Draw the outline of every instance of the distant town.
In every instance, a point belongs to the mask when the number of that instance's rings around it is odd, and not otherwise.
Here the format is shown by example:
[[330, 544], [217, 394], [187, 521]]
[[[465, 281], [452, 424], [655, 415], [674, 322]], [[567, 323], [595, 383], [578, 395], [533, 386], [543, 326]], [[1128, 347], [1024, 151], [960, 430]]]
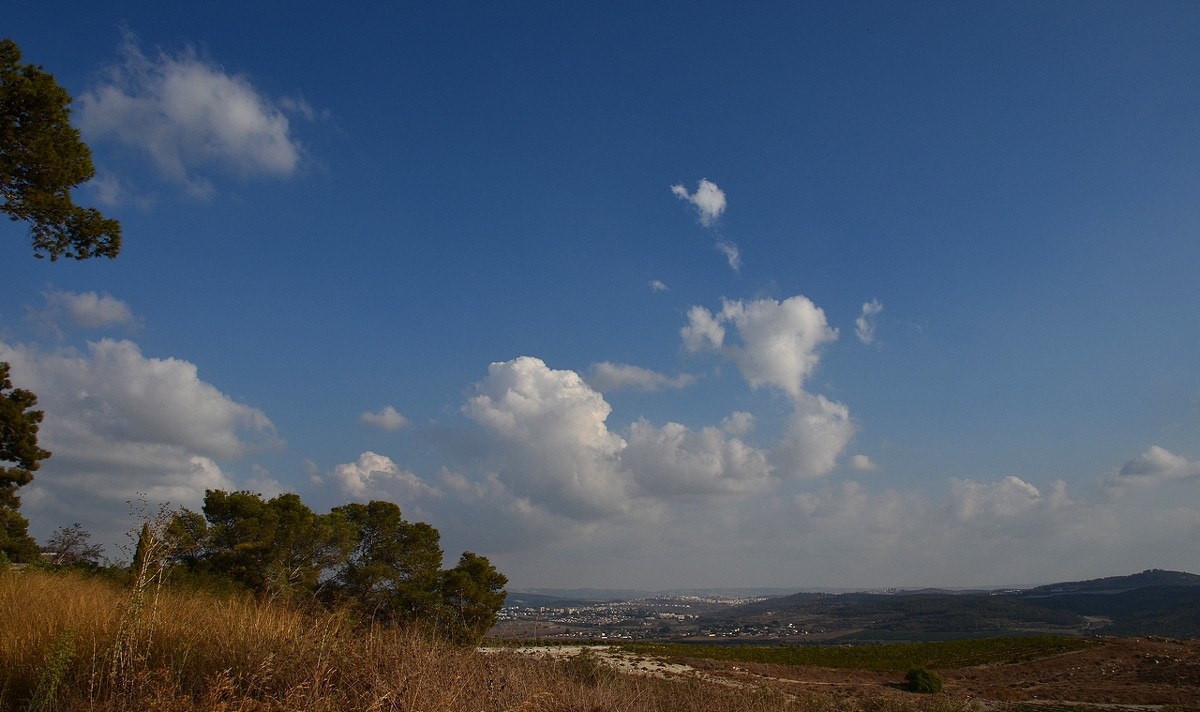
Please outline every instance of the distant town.
[[625, 601], [556, 601], [534, 606], [519, 599], [501, 609], [497, 623], [489, 635], [493, 637], [538, 640], [638, 640], [674, 638], [711, 638], [785, 641], [826, 632], [822, 629], [811, 631], [798, 628], [795, 624], [773, 621], [763, 623], [718, 620], [720, 615], [738, 606], [768, 600], [768, 596], [731, 597], [726, 596], [664, 595]]

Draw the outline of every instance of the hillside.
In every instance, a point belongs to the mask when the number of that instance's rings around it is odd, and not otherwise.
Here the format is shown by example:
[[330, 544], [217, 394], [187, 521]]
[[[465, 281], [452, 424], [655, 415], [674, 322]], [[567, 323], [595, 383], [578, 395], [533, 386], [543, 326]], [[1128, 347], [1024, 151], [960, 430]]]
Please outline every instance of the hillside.
[[730, 610], [727, 615], [733, 618], [764, 622], [775, 620], [785, 623], [803, 624], [805, 629], [821, 628], [831, 630], [843, 628], [920, 633], [1002, 631], [1025, 627], [1070, 629], [1084, 626], [1086, 620], [1069, 610], [1054, 609], [994, 595], [925, 593], [908, 595], [863, 594], [804, 594], [750, 604]]
[[1047, 585], [1021, 591], [917, 592], [826, 594], [800, 593], [730, 607], [714, 618], [727, 625], [793, 626], [812, 639], [854, 636], [860, 639], [912, 639], [1016, 633], [1040, 633], [1132, 635], [1158, 635], [1181, 638], [1200, 637], [1200, 576], [1189, 573], [1153, 570], [1133, 575]]
[[1132, 575], [1108, 577], [1084, 581], [1057, 583], [1040, 586], [1021, 592], [1025, 597], [1057, 596], [1071, 593], [1086, 594], [1115, 594], [1140, 589], [1163, 587], [1200, 587], [1200, 575], [1183, 572], [1151, 569]]
[[1043, 586], [1015, 594], [1012, 598], [1043, 607], [1104, 619], [1108, 621], [1098, 632], [1114, 635], [1160, 635], [1183, 638], [1200, 638], [1200, 576], [1182, 572], [1151, 570], [1133, 575]]

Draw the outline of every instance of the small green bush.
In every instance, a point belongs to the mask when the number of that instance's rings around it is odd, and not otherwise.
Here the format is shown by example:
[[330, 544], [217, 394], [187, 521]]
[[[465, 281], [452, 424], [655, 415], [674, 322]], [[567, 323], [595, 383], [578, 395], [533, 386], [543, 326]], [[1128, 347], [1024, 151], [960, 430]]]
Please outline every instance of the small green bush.
[[909, 690], [915, 692], [933, 694], [941, 692], [943, 687], [943, 680], [939, 674], [922, 666], [910, 668], [906, 675]]

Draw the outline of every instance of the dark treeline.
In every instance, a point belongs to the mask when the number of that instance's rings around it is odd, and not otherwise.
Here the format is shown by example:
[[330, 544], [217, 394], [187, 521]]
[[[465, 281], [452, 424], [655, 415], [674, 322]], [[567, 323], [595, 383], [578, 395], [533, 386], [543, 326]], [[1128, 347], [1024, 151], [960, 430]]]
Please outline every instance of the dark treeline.
[[405, 521], [397, 504], [384, 501], [345, 504], [323, 514], [314, 512], [295, 494], [283, 494], [267, 499], [256, 493], [208, 490], [201, 513], [183, 508], [158, 527], [144, 526], [133, 561], [134, 575], [167, 576], [178, 582], [211, 588], [245, 590], [261, 597], [297, 605], [317, 605], [331, 609], [348, 610], [373, 623], [431, 625], [456, 640], [477, 640], [491, 627], [504, 600], [506, 579], [485, 557], [465, 551], [454, 567], [443, 570], [439, 531], [427, 523]]

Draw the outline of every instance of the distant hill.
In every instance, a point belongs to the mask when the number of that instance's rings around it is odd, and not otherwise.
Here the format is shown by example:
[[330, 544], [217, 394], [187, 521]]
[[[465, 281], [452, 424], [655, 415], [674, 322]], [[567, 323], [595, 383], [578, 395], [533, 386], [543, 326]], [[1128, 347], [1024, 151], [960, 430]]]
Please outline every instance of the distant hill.
[[570, 589], [548, 588], [509, 590], [506, 602], [507, 606], [562, 606], [587, 603], [634, 600], [654, 595], [650, 592], [630, 589], [602, 589], [588, 588]]
[[1073, 593], [1088, 594], [1115, 594], [1137, 589], [1160, 587], [1200, 587], [1200, 575], [1183, 572], [1152, 569], [1135, 574], [1082, 581], [1051, 584], [1036, 587], [1023, 592], [1026, 597], [1053, 596]]
[[795, 591], [795, 588], [765, 587], [725, 587], [658, 590], [579, 588], [575, 589], [557, 588], [537, 588], [510, 590], [507, 605], [524, 605], [512, 601], [541, 601], [537, 605], [565, 605], [569, 603], [613, 601], [628, 601], [667, 596], [688, 596], [738, 598], [786, 595]]
[[738, 606], [728, 611], [727, 618], [757, 622], [776, 621], [795, 624], [806, 630], [827, 631], [845, 629], [862, 629], [893, 633], [978, 633], [1030, 628], [1067, 630], [1084, 627], [1086, 620], [1071, 611], [1044, 607], [992, 594], [968, 593], [917, 593], [900, 595], [888, 594], [856, 593], [852, 594], [801, 594]]
[[976, 591], [952, 592], [933, 590], [884, 593], [854, 593], [838, 594], [800, 593], [728, 608], [718, 619], [726, 625], [779, 623], [831, 637], [839, 632], [865, 639], [884, 639], [1036, 633], [1138, 635], [1158, 635], [1180, 638], [1200, 637], [1200, 576], [1182, 572], [1150, 570], [1138, 574], [1040, 586], [1020, 591]]
[[1148, 570], [1138, 574], [1041, 586], [1015, 594], [1014, 598], [1049, 608], [1075, 612], [1085, 616], [1100, 617], [1112, 621], [1097, 631], [1115, 635], [1159, 635], [1181, 638], [1200, 638], [1200, 576], [1184, 572]]

